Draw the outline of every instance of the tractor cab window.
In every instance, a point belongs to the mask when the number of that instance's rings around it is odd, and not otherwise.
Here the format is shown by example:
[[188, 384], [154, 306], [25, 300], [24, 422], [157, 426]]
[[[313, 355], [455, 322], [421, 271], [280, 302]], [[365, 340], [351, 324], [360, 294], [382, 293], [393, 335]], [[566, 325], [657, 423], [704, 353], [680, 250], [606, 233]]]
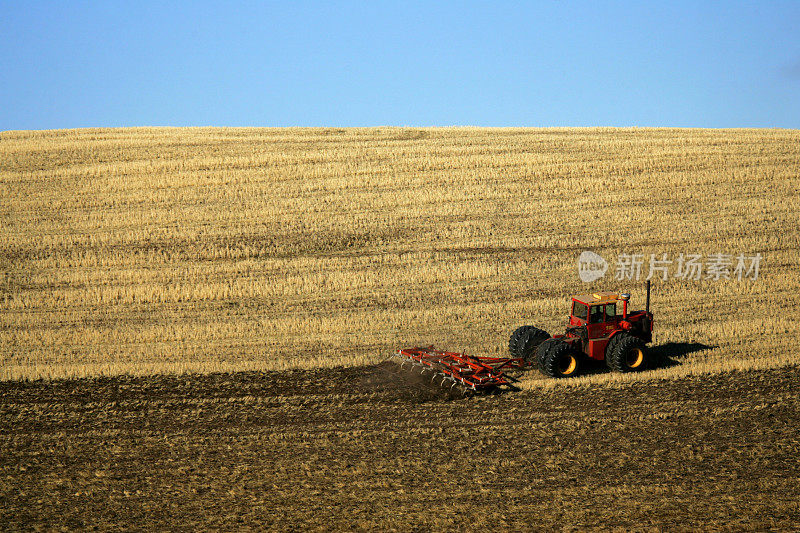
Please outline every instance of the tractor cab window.
[[596, 306], [591, 306], [590, 312], [589, 323], [600, 323], [604, 321], [604, 306], [598, 305], [594, 305]]
[[580, 319], [585, 320], [587, 319], [587, 305], [580, 302], [574, 301], [573, 304], [573, 313], [572, 311], [573, 316]]
[[607, 304], [606, 307], [606, 321], [613, 320], [616, 316], [616, 304]]

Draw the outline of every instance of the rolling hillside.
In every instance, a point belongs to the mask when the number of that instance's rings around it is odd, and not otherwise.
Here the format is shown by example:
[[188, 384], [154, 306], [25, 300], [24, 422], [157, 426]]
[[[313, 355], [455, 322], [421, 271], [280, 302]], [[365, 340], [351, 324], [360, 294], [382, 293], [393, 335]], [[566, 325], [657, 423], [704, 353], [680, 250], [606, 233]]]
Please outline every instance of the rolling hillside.
[[[481, 354], [505, 354], [508, 333], [519, 324], [534, 323], [554, 333], [563, 327], [570, 294], [600, 289], [633, 290], [633, 307], [642, 305], [641, 283], [648, 274], [650, 254], [669, 260], [666, 282], [657, 274], [654, 283], [655, 345], [699, 345], [676, 366], [647, 373], [635, 379], [734, 369], [775, 367], [798, 363], [798, 252], [800, 248], [800, 131], [790, 130], [568, 129], [107, 129], [0, 132], [0, 379], [309, 368], [376, 363], [400, 346], [424, 343]], [[598, 253], [610, 263], [605, 277], [588, 285], [578, 279], [577, 258], [584, 249]], [[640, 279], [617, 279], [616, 261], [635, 254], [644, 259]], [[680, 254], [701, 256], [701, 279], [676, 278]], [[737, 258], [761, 256], [758, 275], [736, 276]], [[721, 279], [706, 279], [716, 253], [731, 262]], [[530, 374], [523, 386], [541, 387], [542, 379]], [[618, 379], [604, 374], [583, 381]]]

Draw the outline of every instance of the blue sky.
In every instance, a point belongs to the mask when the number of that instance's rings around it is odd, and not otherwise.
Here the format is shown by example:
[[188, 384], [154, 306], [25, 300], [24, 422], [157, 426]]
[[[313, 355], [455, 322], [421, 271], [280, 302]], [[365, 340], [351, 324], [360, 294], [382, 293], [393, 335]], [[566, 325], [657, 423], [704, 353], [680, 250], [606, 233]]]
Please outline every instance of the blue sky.
[[29, 2], [0, 0], [0, 130], [120, 126], [367, 126], [379, 125], [776, 127], [800, 128], [800, 2], [363, 2]]

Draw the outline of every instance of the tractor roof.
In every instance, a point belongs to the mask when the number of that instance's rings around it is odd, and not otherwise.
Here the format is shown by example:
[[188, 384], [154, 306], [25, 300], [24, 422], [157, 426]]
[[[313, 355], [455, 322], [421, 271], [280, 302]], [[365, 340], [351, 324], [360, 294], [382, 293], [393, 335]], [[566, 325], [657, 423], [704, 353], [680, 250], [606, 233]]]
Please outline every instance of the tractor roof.
[[618, 293], [606, 291], [607, 292], [599, 292], [588, 294], [574, 296], [573, 299], [583, 303], [591, 305], [594, 304], [600, 304], [613, 303], [618, 300]]

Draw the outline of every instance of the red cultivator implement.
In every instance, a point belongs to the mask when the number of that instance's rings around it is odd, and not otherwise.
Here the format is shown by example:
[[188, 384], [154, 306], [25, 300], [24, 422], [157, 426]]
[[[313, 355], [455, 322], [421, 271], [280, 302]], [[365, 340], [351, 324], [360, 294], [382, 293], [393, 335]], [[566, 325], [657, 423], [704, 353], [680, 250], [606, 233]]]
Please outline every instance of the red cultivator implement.
[[440, 385], [451, 388], [459, 387], [466, 392], [483, 392], [502, 387], [517, 389], [513, 384], [517, 379], [507, 375], [503, 370], [524, 368], [525, 363], [522, 359], [514, 358], [479, 357], [460, 353], [437, 350], [433, 346], [398, 350], [394, 355], [399, 358], [401, 367], [408, 364], [419, 368], [421, 373], [430, 372], [432, 382], [441, 379]]

